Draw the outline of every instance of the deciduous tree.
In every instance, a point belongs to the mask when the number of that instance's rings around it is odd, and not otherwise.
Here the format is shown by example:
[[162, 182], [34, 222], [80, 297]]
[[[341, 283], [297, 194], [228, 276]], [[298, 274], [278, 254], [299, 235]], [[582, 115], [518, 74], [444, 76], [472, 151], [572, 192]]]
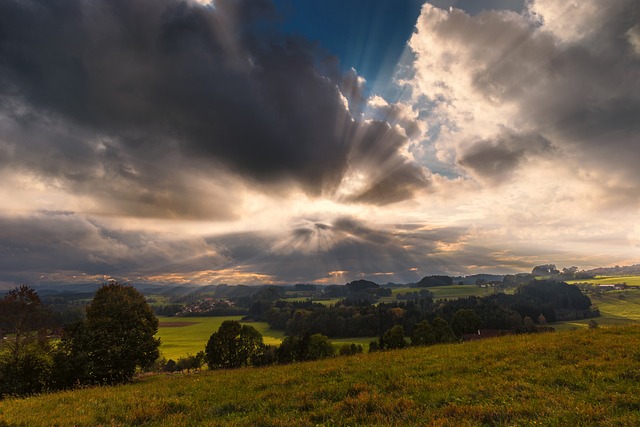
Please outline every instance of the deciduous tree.
[[0, 336], [7, 334], [0, 342], [0, 396], [8, 394], [22, 395], [40, 392], [47, 386], [53, 363], [52, 351], [48, 337], [48, 327], [50, 326], [51, 314], [41, 301], [35, 290], [23, 284], [19, 288], [9, 291], [0, 301]]
[[415, 346], [422, 346], [435, 344], [436, 340], [434, 331], [430, 323], [426, 320], [416, 324], [411, 334], [411, 344]]
[[86, 320], [77, 326], [70, 335], [70, 357], [84, 368], [82, 372], [78, 369], [79, 381], [103, 384], [115, 384], [131, 380], [137, 368], [147, 368], [158, 358], [160, 340], [154, 337], [158, 328], [158, 320], [142, 294], [130, 285], [116, 283], [104, 284], [96, 293], [92, 301], [87, 308]]
[[385, 332], [382, 338], [382, 345], [383, 349], [396, 349], [403, 348], [407, 345], [404, 339], [404, 328], [400, 325], [396, 325], [392, 327], [392, 328]]
[[205, 350], [205, 358], [210, 369], [227, 368], [237, 368], [252, 365], [254, 360], [259, 358], [264, 346], [262, 336], [254, 327], [247, 325], [241, 325], [240, 322], [227, 320], [222, 323], [218, 330], [211, 335]]

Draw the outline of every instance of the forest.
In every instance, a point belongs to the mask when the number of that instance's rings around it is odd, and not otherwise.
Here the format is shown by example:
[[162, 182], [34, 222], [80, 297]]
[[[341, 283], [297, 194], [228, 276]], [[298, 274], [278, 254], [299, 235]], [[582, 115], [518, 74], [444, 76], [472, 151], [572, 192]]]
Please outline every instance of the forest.
[[[283, 330], [287, 335], [322, 334], [332, 338], [379, 336], [396, 325], [400, 325], [410, 335], [416, 325], [424, 321], [432, 322], [439, 318], [455, 326], [454, 331], [459, 338], [466, 333], [473, 333], [480, 329], [510, 330], [520, 333], [531, 322], [540, 326], [560, 320], [570, 320], [597, 317], [599, 312], [591, 309], [591, 300], [574, 285], [550, 280], [541, 280], [519, 287], [514, 294], [498, 293], [483, 297], [470, 297], [448, 300], [435, 301], [424, 292], [406, 293], [400, 301], [388, 303], [373, 303], [367, 298], [358, 299], [351, 294], [343, 300], [331, 306], [311, 302], [267, 301], [256, 301], [249, 311], [251, 317], [268, 323], [272, 329]], [[464, 325], [460, 319], [461, 309], [473, 314], [467, 316], [470, 320]], [[407, 295], [416, 297], [411, 300]]]

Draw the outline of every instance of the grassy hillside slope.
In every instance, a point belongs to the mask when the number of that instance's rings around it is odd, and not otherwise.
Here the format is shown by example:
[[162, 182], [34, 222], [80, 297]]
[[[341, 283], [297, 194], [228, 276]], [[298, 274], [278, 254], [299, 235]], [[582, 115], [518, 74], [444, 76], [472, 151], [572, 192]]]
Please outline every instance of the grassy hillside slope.
[[140, 379], [134, 384], [110, 388], [93, 388], [0, 402], [0, 419], [7, 425], [153, 425], [157, 426], [226, 425], [278, 426], [351, 425], [434, 425], [443, 426], [488, 425], [546, 425], [551, 426], [640, 425], [640, 326], [624, 326], [523, 336], [512, 336], [482, 341], [354, 356], [287, 366], [153, 376]]

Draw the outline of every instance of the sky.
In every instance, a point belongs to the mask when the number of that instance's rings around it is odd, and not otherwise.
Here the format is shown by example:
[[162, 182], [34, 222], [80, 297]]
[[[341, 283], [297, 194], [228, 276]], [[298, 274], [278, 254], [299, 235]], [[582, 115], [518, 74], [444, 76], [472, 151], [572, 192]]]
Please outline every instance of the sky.
[[362, 278], [380, 282], [408, 283], [433, 274], [459, 275], [527, 272], [540, 263], [587, 268], [640, 263], [640, 5], [634, 0], [431, 0], [213, 0], [4, 0], [0, 10], [0, 286], [101, 282], [113, 278], [132, 283], [185, 284], [244, 284], [343, 283]]

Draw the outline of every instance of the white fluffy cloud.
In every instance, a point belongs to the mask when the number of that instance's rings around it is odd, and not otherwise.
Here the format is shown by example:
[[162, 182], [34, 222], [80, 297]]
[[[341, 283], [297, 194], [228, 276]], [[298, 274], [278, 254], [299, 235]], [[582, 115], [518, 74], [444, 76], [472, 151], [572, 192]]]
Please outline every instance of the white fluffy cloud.
[[447, 178], [432, 177], [434, 193], [422, 206], [425, 211], [433, 210], [433, 200], [450, 207], [451, 217], [460, 224], [473, 224], [479, 244], [500, 248], [512, 253], [533, 254], [546, 247], [549, 259], [574, 258], [576, 263], [591, 265], [618, 258], [632, 261], [639, 256], [637, 249], [628, 243], [640, 205], [640, 172], [635, 163], [640, 156], [640, 59], [636, 54], [640, 8], [631, 0], [568, 2], [553, 0], [535, 0], [527, 3], [522, 14], [511, 11], [487, 11], [474, 15], [455, 8], [447, 9], [425, 4], [409, 44], [413, 56], [409, 64], [403, 64], [403, 77], [400, 82], [411, 95], [400, 102], [417, 112], [426, 129], [426, 137], [413, 138], [412, 155], [427, 165], [439, 161]]
[[[639, 8], [631, 1], [617, 0], [605, 5], [598, 1], [574, 2], [539, 0], [530, 3], [524, 14], [505, 11], [490, 11], [471, 16], [459, 9], [445, 10], [426, 4], [409, 44], [415, 55], [414, 76], [401, 82], [411, 88], [412, 103], [427, 110], [424, 119], [432, 133], [426, 143], [435, 145], [439, 159], [458, 166], [458, 174], [493, 183], [512, 178], [515, 172], [526, 174], [526, 169], [547, 166], [551, 169], [574, 168], [576, 180], [588, 180], [594, 191], [631, 190], [627, 183], [640, 181], [640, 173], [631, 159], [640, 155], [640, 126], [637, 119], [640, 106], [640, 72], [638, 60], [633, 54]], [[629, 202], [639, 203], [640, 195], [637, 190], [626, 194]]]

